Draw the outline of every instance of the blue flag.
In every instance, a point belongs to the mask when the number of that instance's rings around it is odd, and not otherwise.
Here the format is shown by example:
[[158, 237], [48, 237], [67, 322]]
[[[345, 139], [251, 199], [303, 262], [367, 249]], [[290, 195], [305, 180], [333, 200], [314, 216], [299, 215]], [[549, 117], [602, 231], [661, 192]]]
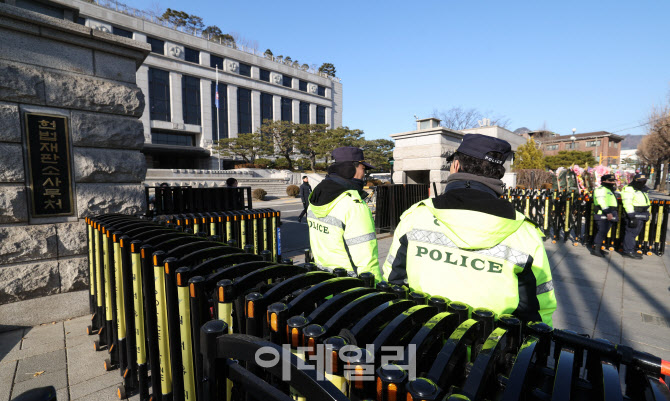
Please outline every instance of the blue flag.
[[219, 107], [219, 96], [218, 87], [218, 83], [217, 81], [215, 88], [215, 105], [218, 110]]

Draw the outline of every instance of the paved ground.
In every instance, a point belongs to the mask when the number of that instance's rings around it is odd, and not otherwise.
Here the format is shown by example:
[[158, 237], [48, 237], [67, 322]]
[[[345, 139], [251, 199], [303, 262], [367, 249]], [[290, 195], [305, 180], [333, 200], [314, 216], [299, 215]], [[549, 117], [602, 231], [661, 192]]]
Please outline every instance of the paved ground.
[[[632, 261], [612, 252], [606, 259], [595, 258], [583, 247], [575, 247], [568, 243], [551, 244], [547, 241], [546, 246], [551, 266], [559, 306], [554, 316], [554, 326], [625, 344], [670, 360], [670, 253], [663, 256], [645, 256], [642, 261]], [[85, 328], [89, 323], [89, 316], [0, 334], [0, 401], [6, 401], [31, 388], [49, 385], [54, 385], [58, 391], [58, 400], [116, 400], [116, 386], [122, 382], [118, 371], [104, 372], [103, 365], [107, 352], [95, 352], [92, 343], [94, 338], [85, 335]], [[302, 259], [301, 251], [307, 244], [307, 225], [296, 221], [302, 204], [296, 199], [268, 201], [262, 205], [282, 210], [282, 241], [285, 255], [293, 255], [297, 263]], [[387, 234], [378, 236], [380, 261], [384, 262], [392, 238]]]

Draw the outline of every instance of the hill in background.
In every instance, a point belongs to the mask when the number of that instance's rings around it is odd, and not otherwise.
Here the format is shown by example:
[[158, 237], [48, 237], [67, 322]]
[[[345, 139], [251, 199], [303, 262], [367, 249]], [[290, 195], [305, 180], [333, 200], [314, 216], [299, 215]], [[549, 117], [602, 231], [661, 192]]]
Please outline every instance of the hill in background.
[[622, 145], [621, 150], [624, 150], [637, 149], [637, 147], [640, 142], [645, 135], [624, 135], [624, 140], [622, 141]]

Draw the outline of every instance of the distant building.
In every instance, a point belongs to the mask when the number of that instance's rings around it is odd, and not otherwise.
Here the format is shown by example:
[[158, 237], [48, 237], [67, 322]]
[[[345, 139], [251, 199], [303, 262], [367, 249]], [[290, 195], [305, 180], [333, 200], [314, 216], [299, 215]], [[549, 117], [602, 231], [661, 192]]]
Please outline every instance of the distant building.
[[[303, 64], [264, 54], [255, 49], [210, 39], [200, 31], [193, 32], [168, 24], [149, 12], [134, 9], [114, 0], [58, 0], [58, 2], [79, 10], [77, 22], [88, 27], [152, 45], [152, 51], [137, 71], [136, 80], [144, 94], [146, 105], [141, 119], [144, 125], [145, 143], [143, 150], [149, 168], [186, 169], [217, 169], [220, 161], [211, 155], [211, 147], [214, 141], [256, 131], [265, 119], [291, 121], [295, 123], [326, 123], [333, 129], [342, 126], [342, 85], [338, 78], [325, 75]], [[95, 55], [96, 69], [112, 70], [116, 66], [107, 64], [107, 54], [101, 53]], [[218, 123], [217, 127], [216, 89], [217, 67], [218, 71]]]
[[631, 169], [635, 169], [639, 162], [639, 159], [636, 153], [638, 149], [631, 149], [627, 150], [621, 150], [620, 155], [620, 160], [619, 167], [626, 170]]
[[604, 131], [593, 132], [571, 135], [549, 136], [541, 138], [533, 138], [542, 145], [541, 146], [544, 156], [550, 156], [557, 155], [559, 151], [568, 151], [572, 150], [585, 151], [590, 151], [598, 162], [604, 165], [618, 165], [621, 154], [621, 143], [624, 137]]

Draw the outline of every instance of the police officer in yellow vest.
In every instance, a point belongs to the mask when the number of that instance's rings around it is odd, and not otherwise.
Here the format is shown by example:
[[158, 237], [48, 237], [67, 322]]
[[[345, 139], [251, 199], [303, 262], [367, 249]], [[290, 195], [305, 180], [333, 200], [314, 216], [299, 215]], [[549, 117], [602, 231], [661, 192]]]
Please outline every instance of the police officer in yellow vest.
[[613, 223], [618, 221], [618, 205], [616, 197], [613, 192], [616, 190], [616, 179], [614, 175], [610, 174], [606, 174], [601, 177], [601, 185], [594, 190], [594, 205], [595, 209], [594, 216], [594, 220], [597, 227], [597, 232], [594, 239], [594, 249], [591, 251], [594, 256], [605, 257], [608, 253], [602, 250], [603, 242]]
[[501, 179], [505, 172], [503, 164], [511, 152], [510, 144], [500, 139], [477, 134], [466, 134], [455, 154], [449, 156], [450, 172], [444, 194], [415, 204], [405, 211], [395, 232], [393, 242], [383, 269], [384, 278], [391, 283], [406, 284], [413, 290], [446, 297], [452, 300], [464, 302], [471, 306], [488, 308], [498, 314], [513, 314], [525, 321], [542, 321], [552, 326], [552, 315], [557, 306], [549, 264], [540, 231], [508, 202], [499, 198], [503, 192]]
[[650, 203], [646, 188], [647, 177], [643, 174], [636, 174], [630, 184], [623, 188], [621, 194], [623, 206], [625, 210], [627, 223], [623, 243], [623, 256], [636, 259], [642, 259], [642, 255], [635, 252], [635, 240], [650, 217], [649, 210]]
[[328, 270], [339, 267], [346, 269], [351, 277], [365, 272], [372, 272], [377, 282], [381, 280], [378, 258], [378, 251], [374, 223], [370, 210], [364, 201], [367, 193], [363, 191], [365, 170], [375, 168], [365, 161], [362, 149], [352, 147], [340, 147], [331, 152], [335, 163], [328, 167], [328, 174], [324, 180], [316, 186], [310, 196], [307, 216], [311, 248], [317, 267]]

